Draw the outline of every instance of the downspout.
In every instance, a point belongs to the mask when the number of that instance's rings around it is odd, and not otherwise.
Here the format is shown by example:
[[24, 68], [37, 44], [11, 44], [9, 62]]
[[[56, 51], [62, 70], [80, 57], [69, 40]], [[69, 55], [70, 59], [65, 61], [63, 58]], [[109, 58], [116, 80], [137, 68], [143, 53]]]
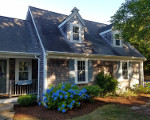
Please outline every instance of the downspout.
[[38, 83], [37, 96], [37, 101], [39, 101], [39, 80], [40, 68], [40, 60], [39, 56], [35, 55], [35, 58], [38, 59]]

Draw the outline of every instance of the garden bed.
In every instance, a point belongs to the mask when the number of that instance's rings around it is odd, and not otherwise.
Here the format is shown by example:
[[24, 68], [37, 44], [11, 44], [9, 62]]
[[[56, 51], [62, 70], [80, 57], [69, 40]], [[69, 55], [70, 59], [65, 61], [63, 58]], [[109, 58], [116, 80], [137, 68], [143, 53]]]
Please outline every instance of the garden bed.
[[14, 107], [15, 112], [14, 119], [24, 119], [22, 118], [31, 119], [44, 119], [57, 120], [64, 119], [62, 120], [74, 118], [80, 116], [82, 116], [86, 114], [90, 113], [99, 107], [103, 106], [110, 103], [120, 104], [129, 106], [138, 105], [146, 104], [150, 99], [150, 94], [140, 94], [139, 96], [135, 97], [128, 98], [118, 97], [110, 97], [102, 98], [100, 97], [95, 99], [95, 103], [86, 103], [82, 102], [80, 108], [78, 108], [71, 110], [67, 111], [67, 113], [63, 114], [62, 113], [57, 111], [58, 110], [48, 110], [44, 107], [35, 105], [37, 106], [26, 107], [22, 107], [18, 105], [15, 105], [15, 109]]

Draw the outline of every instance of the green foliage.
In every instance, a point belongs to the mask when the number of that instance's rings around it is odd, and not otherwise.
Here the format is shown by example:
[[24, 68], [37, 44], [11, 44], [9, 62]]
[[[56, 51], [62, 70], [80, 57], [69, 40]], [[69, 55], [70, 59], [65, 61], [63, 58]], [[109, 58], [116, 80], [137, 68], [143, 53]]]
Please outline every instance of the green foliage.
[[132, 45], [144, 55], [147, 59], [147, 60], [144, 64], [144, 69], [146, 74], [148, 74], [150, 70], [150, 0], [126, 0], [125, 3], [123, 3], [116, 13], [111, 17], [111, 22], [113, 23], [114, 27], [114, 29], [121, 31], [121, 36], [124, 40], [128, 42]]
[[87, 91], [87, 93], [90, 97], [91, 98], [96, 97], [103, 94], [101, 93], [105, 90], [101, 89], [98, 85], [86, 85], [88, 86], [83, 86], [83, 89], [84, 87]]
[[150, 94], [150, 83], [148, 83], [144, 86], [140, 85], [135, 85], [135, 88], [133, 90], [138, 93], [143, 93]]
[[20, 105], [24, 106], [28, 106], [33, 105], [37, 103], [37, 96], [35, 95], [22, 95], [24, 96], [19, 96], [18, 100], [17, 101]]
[[99, 85], [100, 88], [104, 90], [104, 94], [108, 93], [112, 93], [110, 92], [114, 93], [117, 87], [118, 83], [117, 79], [115, 79], [110, 75], [105, 75], [104, 72], [105, 71], [101, 72], [97, 75], [96, 79], [97, 85]]
[[[62, 113], [64, 113], [69, 109], [71, 109], [75, 107], [75, 106], [78, 107], [80, 106], [80, 104], [79, 100], [85, 99], [89, 98], [89, 95], [86, 94], [87, 90], [84, 88], [81, 90], [79, 90], [79, 87], [75, 84], [60, 84], [56, 87], [51, 86], [49, 90], [48, 88], [47, 91], [44, 95], [43, 93], [44, 101], [43, 99], [42, 104], [48, 109], [58, 109], [58, 111], [62, 111]], [[39, 101], [39, 105], [41, 104]]]
[[136, 97], [137, 95], [135, 92], [129, 89], [128, 90], [122, 93], [118, 93], [117, 95], [125, 98]]

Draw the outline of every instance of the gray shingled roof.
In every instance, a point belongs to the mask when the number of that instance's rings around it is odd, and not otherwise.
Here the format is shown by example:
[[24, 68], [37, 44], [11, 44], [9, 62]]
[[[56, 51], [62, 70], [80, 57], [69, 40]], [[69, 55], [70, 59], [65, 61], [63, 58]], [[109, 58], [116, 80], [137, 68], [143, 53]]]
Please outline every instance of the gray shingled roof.
[[85, 25], [85, 29], [86, 29], [84, 34], [85, 42], [81, 44], [71, 43], [65, 40], [64, 36], [61, 33], [58, 28], [58, 25], [68, 16], [61, 14], [33, 7], [30, 7], [32, 14], [41, 38], [43, 44], [46, 51], [66, 52], [69, 53], [85, 53], [92, 54], [105, 55], [120, 56], [144, 57], [138, 51], [129, 44], [128, 43], [124, 43], [123, 48], [115, 47], [113, 47], [107, 42], [99, 35], [99, 32], [101, 32], [111, 28], [112, 26], [113, 25], [108, 25], [101, 23], [85, 20], [84, 19]]
[[29, 22], [27, 22], [27, 21], [14, 18], [11, 18], [0, 16], [0, 52], [5, 51], [11, 52], [15, 52], [32, 53], [38, 53], [36, 42], [36, 40]]

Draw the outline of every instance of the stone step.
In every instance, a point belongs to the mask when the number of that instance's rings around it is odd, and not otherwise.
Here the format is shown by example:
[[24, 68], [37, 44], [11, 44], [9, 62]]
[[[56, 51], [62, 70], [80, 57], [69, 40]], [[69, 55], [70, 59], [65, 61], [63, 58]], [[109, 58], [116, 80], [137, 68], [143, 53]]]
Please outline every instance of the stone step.
[[1, 112], [0, 115], [0, 120], [14, 120], [12, 119], [14, 116], [15, 112]]
[[6, 103], [8, 104], [0, 104], [0, 113], [5, 112], [12, 112], [14, 108], [14, 104], [10, 103]]

